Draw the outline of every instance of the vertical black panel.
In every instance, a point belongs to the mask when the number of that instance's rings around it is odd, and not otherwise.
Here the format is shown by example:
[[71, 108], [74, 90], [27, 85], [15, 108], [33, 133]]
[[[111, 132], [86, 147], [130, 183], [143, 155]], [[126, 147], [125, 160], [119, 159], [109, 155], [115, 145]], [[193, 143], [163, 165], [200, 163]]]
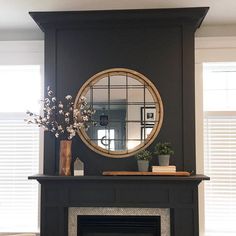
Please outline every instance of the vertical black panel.
[[[44, 93], [46, 96], [47, 92], [47, 87], [50, 86], [52, 90], [56, 93], [56, 39], [56, 30], [54, 29], [48, 29], [45, 33], [45, 80], [44, 84], [45, 86]], [[56, 173], [56, 166], [58, 162], [57, 159], [55, 152], [56, 148], [55, 143], [55, 138], [51, 133], [45, 132], [44, 135], [44, 174], [52, 174], [52, 175]]]
[[53, 235], [62, 236], [62, 234], [60, 234], [60, 226], [59, 228], [61, 222], [60, 221], [61, 216], [60, 215], [60, 209], [57, 207], [48, 207], [44, 209], [44, 229], [42, 233], [41, 232], [41, 236], [51, 236]]
[[68, 234], [68, 208], [62, 207], [61, 207], [57, 210], [59, 210], [59, 214], [60, 218], [59, 223], [60, 221], [59, 228], [59, 235], [64, 236]]
[[172, 213], [172, 222], [173, 220], [172, 228], [172, 232], [171, 236], [192, 236], [199, 235], [194, 233], [194, 228], [197, 226], [194, 226], [194, 212], [192, 208], [175, 208], [173, 212]]
[[189, 171], [196, 171], [195, 143], [195, 92], [194, 69], [194, 31], [192, 25], [185, 24], [183, 27], [183, 65], [182, 63], [183, 69], [183, 108], [182, 106], [183, 112], [183, 160], [184, 164], [183, 169]]
[[194, 198], [194, 203], [193, 207], [194, 219], [193, 228], [194, 232], [194, 236], [199, 236], [199, 205], [198, 192], [198, 188], [194, 188], [193, 194]]

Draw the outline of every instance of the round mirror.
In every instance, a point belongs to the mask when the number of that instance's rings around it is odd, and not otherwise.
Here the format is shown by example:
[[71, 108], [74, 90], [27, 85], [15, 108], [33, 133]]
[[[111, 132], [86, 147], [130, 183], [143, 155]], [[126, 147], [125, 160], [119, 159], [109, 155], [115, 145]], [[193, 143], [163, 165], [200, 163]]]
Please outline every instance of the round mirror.
[[161, 127], [163, 118], [163, 107], [160, 95], [153, 83], [143, 75], [133, 70], [120, 68], [116, 68], [103, 71], [91, 77], [82, 87], [79, 91], [75, 101], [75, 107], [79, 106], [78, 103], [80, 97], [85, 96], [89, 105], [96, 111], [92, 118], [96, 122], [95, 126], [90, 126], [88, 130], [80, 129], [79, 135], [85, 144], [94, 151], [105, 156], [119, 158], [131, 156], [144, 149], [155, 139]]

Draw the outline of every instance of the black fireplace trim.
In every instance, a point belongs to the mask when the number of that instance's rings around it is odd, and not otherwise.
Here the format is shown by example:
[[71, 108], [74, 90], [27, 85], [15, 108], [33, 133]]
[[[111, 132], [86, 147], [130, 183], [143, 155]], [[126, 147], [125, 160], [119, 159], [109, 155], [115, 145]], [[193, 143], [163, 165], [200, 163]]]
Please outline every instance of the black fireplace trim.
[[204, 180], [210, 180], [210, 177], [200, 174], [188, 176], [140, 176], [89, 176], [69, 176], [49, 175], [39, 174], [37, 175], [29, 176], [28, 179], [32, 180], [36, 180], [41, 183], [45, 181], [148, 181], [146, 182], [153, 181], [179, 181], [177, 182], [193, 181], [199, 183]]
[[139, 208], [170, 208], [171, 230], [171, 236], [199, 236], [198, 221], [198, 185], [203, 180], [209, 180], [209, 177], [202, 175], [197, 175], [188, 177], [154, 176], [137, 176], [133, 177], [129, 176], [90, 176], [74, 177], [38, 175], [34, 176], [30, 176], [29, 179], [37, 179], [41, 184], [41, 236], [68, 236], [68, 207], [116, 207]]
[[154, 25], [152, 26], [161, 26], [164, 22], [165, 27], [168, 23], [173, 25], [173, 21], [176, 24], [182, 24], [186, 22], [186, 21], [191, 22], [195, 29], [199, 28], [207, 13], [210, 7], [196, 7], [194, 8], [180, 8], [144, 9], [122, 10], [107, 10], [85, 11], [68, 11], [46, 12], [29, 12], [30, 16], [35, 20], [42, 31], [44, 32], [50, 27], [62, 28], [66, 25], [67, 29], [69, 27], [73, 29], [75, 28], [102, 27], [110, 27], [115, 25], [117, 27], [129, 27], [130, 23], [137, 27]]

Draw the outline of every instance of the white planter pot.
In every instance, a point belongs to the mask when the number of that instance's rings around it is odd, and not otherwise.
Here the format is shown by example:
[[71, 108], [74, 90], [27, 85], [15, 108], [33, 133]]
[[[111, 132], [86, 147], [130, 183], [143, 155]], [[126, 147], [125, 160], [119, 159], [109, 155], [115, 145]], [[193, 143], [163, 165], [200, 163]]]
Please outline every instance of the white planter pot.
[[149, 167], [149, 161], [145, 160], [139, 160], [137, 161], [138, 165], [138, 170], [144, 172], [148, 171]]
[[170, 155], [158, 155], [159, 165], [162, 166], [169, 166]]

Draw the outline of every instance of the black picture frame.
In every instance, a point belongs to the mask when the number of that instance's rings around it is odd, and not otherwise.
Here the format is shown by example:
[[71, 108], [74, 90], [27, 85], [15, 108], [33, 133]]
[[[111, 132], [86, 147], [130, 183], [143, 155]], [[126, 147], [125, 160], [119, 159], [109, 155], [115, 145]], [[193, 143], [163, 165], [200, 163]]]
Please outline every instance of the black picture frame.
[[150, 107], [141, 107], [141, 125], [154, 125], [156, 120], [156, 107], [154, 106]]

